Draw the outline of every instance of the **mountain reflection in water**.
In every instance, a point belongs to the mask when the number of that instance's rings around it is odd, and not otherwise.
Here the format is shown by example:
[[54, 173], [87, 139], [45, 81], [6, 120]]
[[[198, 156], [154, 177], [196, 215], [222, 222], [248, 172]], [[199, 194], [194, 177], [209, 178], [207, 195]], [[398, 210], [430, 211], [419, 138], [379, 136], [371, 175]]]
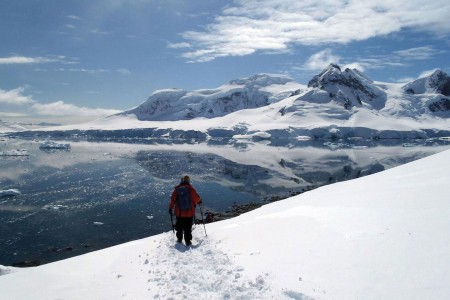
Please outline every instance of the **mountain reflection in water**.
[[168, 201], [173, 188], [184, 174], [190, 175], [204, 203], [204, 210], [223, 212], [231, 209], [233, 205], [262, 204], [306, 191], [319, 186], [372, 174], [448, 149], [448, 142], [437, 139], [424, 141], [397, 142], [392, 146], [371, 141], [329, 142], [323, 141], [301, 142], [297, 145], [280, 146], [244, 142], [227, 145], [197, 144], [173, 144], [155, 145], [99, 142], [71, 142], [71, 151], [40, 152], [38, 142], [16, 139], [2, 140], [0, 151], [15, 149], [27, 149], [30, 155], [18, 158], [0, 156], [0, 190], [11, 189], [20, 189], [21, 195], [0, 198], [0, 264], [5, 265], [26, 261], [47, 263], [171, 230], [170, 221], [167, 211]]

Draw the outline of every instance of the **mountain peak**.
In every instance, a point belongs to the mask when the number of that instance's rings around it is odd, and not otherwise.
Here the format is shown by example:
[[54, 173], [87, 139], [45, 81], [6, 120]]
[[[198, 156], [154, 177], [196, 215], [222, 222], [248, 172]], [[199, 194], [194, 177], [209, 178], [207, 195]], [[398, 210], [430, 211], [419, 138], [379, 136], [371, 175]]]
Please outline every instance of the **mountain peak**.
[[309, 87], [317, 88], [321, 88], [331, 82], [337, 82], [341, 80], [343, 76], [342, 73], [341, 68], [336, 64], [331, 64], [326, 68], [318, 75], [314, 76], [312, 80], [309, 81], [308, 86]]
[[340, 71], [341, 71], [341, 69], [339, 65], [332, 63], [331, 62], [327, 68], [328, 69], [336, 69]]
[[[308, 87], [315, 88], [328, 92], [330, 99], [342, 105], [347, 109], [349, 109], [354, 106], [361, 106], [364, 102], [369, 104], [373, 107], [379, 109], [384, 106], [385, 99], [381, 99], [379, 89], [374, 85], [372, 80], [362, 73], [356, 70], [352, 70], [347, 67], [343, 72], [338, 64], [331, 64], [318, 75], [314, 76], [312, 80], [309, 80]], [[374, 101], [377, 97], [379, 101]]]
[[426, 77], [420, 78], [409, 83], [408, 83], [402, 87], [405, 92], [412, 94], [437, 93], [446, 96], [450, 96], [450, 76], [442, 70], [437, 69], [430, 75]]

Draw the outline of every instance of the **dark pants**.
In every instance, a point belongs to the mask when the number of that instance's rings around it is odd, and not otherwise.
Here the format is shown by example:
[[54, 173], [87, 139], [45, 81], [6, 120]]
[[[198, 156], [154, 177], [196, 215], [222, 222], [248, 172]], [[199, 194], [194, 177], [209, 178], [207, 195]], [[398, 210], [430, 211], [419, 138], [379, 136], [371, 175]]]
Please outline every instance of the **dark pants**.
[[184, 233], [184, 238], [185, 242], [190, 242], [192, 239], [192, 233], [193, 217], [177, 217], [175, 226], [176, 234], [178, 241], [182, 241], [183, 235]]

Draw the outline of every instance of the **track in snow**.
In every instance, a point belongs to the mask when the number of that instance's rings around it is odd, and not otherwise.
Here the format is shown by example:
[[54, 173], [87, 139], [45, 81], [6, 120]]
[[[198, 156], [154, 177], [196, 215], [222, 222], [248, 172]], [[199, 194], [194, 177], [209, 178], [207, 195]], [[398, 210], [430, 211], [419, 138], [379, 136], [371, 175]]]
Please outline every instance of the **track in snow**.
[[270, 288], [268, 281], [268, 274], [251, 279], [246, 278], [243, 274], [244, 269], [234, 264], [227, 254], [218, 249], [216, 241], [204, 237], [196, 238], [194, 233], [193, 246], [187, 247], [183, 244], [176, 244], [174, 234], [168, 233], [161, 239], [157, 248], [158, 252], [153, 254], [153, 258], [145, 259], [142, 272], [148, 272], [148, 290], [154, 299], [260, 299], [268, 297], [266, 293]]

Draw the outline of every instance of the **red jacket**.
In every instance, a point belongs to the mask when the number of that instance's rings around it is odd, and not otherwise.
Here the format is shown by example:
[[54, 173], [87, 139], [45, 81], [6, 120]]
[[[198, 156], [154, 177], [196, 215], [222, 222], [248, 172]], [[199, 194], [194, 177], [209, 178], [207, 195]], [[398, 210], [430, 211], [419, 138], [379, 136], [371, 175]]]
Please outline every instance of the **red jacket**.
[[[195, 214], [195, 205], [201, 203], [201, 199], [194, 187], [187, 183], [182, 183], [173, 189], [175, 190], [172, 192], [171, 199], [169, 207], [169, 209], [171, 209], [175, 208], [175, 216], [180, 217], [193, 217]], [[178, 197], [176, 188], [180, 186], [187, 186], [190, 190], [191, 207], [189, 210], [185, 211], [181, 211], [177, 206], [177, 199]]]

